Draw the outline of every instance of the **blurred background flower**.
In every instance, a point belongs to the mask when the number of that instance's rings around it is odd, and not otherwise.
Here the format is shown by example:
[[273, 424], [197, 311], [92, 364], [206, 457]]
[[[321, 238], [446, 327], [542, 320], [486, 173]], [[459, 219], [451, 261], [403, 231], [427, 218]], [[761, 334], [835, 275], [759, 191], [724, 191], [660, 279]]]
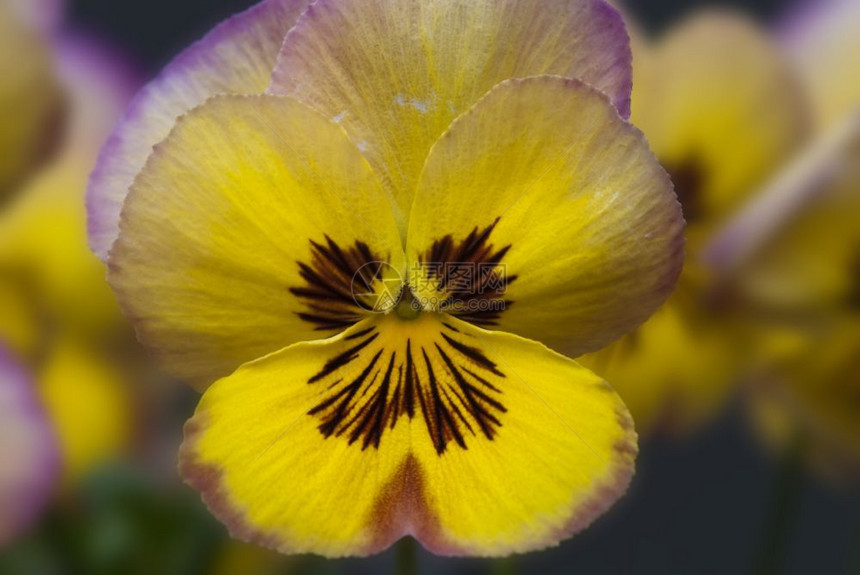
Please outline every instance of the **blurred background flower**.
[[750, 372], [750, 409], [762, 434], [788, 458], [794, 450], [818, 472], [838, 483], [852, 485], [860, 478], [860, 75], [847, 71], [860, 69], [860, 42], [856, 33], [860, 25], [860, 3], [831, 0], [807, 6], [788, 16], [780, 31], [780, 40], [801, 80], [814, 119], [813, 132], [801, 153], [771, 177], [772, 181], [709, 247], [711, 262], [727, 277], [742, 300], [756, 333], [755, 362]]
[[687, 223], [687, 258], [680, 282], [672, 298], [644, 325], [605, 350], [580, 359], [614, 385], [628, 404], [641, 434], [685, 435], [713, 418], [741, 377], [749, 347], [747, 328], [728, 295], [722, 292], [701, 262], [701, 252], [711, 236], [748, 200], [775, 170], [798, 149], [806, 132], [807, 110], [787, 61], [766, 32], [740, 12], [706, 11], [685, 18], [655, 38], [637, 36], [634, 42], [634, 83], [632, 123], [643, 130], [657, 156], [672, 177]]
[[59, 136], [63, 113], [63, 105], [60, 87], [53, 70], [50, 41], [46, 35], [49, 24], [42, 19], [43, 11], [24, 3], [5, 0], [0, 3], [0, 93], [0, 115], [3, 119], [0, 129], [0, 198], [4, 199], [42, 161], [50, 154]]
[[[559, 548], [498, 563], [434, 558], [417, 551], [419, 571], [463, 573], [584, 573], [860, 573], [860, 337], [860, 33], [860, 3], [855, 0], [642, 0], [625, 4], [633, 38], [635, 84], [632, 122], [642, 129], [675, 182], [689, 223], [686, 267], [677, 293], [637, 333], [582, 361], [608, 379], [628, 403], [644, 436], [636, 479], [626, 500], [585, 534]], [[5, 351], [0, 366], [0, 573], [168, 574], [381, 573], [414, 564], [415, 550], [406, 545], [368, 561], [283, 557], [231, 540], [175, 474], [175, 448], [198, 396], [157, 372], [139, 350], [104, 281], [104, 267], [85, 247], [83, 193], [97, 151], [138, 87], [185, 46], [227, 16], [251, 5], [254, 0], [155, 0], [123, 3], [101, 0], [0, 0], [0, 345]], [[146, 71], [139, 75], [129, 56]]]
[[[59, 438], [65, 478], [75, 480], [93, 466], [113, 457], [129, 445], [134, 417], [129, 402], [132, 387], [128, 384], [133, 377], [112, 351], [124, 337], [129, 350], [133, 341], [104, 280], [103, 266], [80, 243], [86, 237], [82, 201], [86, 181], [98, 147], [137, 85], [126, 65], [92, 39], [57, 29], [44, 38], [53, 54], [49, 62], [53, 84], [61, 89], [67, 117], [53, 157], [32, 174], [0, 212], [0, 308], [9, 313], [0, 324], [0, 337], [34, 378], [42, 401]], [[26, 109], [31, 101], [38, 103], [42, 86], [32, 86], [33, 95], [22, 95], [17, 109]]]

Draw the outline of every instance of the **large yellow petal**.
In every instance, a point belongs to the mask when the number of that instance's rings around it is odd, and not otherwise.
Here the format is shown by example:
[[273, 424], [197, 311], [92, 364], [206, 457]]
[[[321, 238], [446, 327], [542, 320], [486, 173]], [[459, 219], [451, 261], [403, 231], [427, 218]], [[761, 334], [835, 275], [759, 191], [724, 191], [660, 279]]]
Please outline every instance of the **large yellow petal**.
[[264, 92], [269, 82], [284, 36], [307, 6], [310, 0], [264, 0], [249, 9], [226, 20], [180, 54], [151, 82], [141, 90], [103, 148], [89, 186], [87, 202], [90, 246], [104, 261], [119, 232], [121, 208], [137, 173], [142, 169], [154, 146], [167, 136], [178, 117], [217, 94], [258, 94]]
[[622, 494], [633, 472], [636, 444], [627, 409], [607, 384], [574, 362], [537, 344], [511, 335], [484, 331], [447, 315], [424, 313], [409, 321], [393, 313], [366, 320], [331, 340], [301, 343], [244, 366], [208, 389], [187, 428], [181, 458], [182, 473], [202, 494], [212, 510], [238, 536], [287, 552], [314, 552], [332, 556], [376, 553], [404, 535], [412, 535], [431, 551], [443, 554], [499, 555], [547, 547], [586, 526]]
[[643, 45], [635, 57], [644, 64], [643, 73], [648, 76], [637, 83], [632, 120], [646, 135], [655, 153], [672, 176], [690, 228], [688, 235], [693, 253], [699, 248], [703, 236], [713, 230], [713, 225], [739, 207], [773, 171], [793, 154], [805, 136], [808, 119], [800, 85], [791, 74], [788, 63], [765, 33], [744, 17], [728, 12], [704, 12], [692, 17], [673, 28], [653, 46]]
[[393, 192], [400, 229], [405, 234], [415, 184], [429, 149], [453, 120], [498, 82], [511, 78], [550, 74], [579, 78], [606, 92], [625, 117], [629, 112], [630, 78], [630, 47], [622, 20], [615, 10], [601, 0], [557, 0], [538, 2], [523, 0], [321, 0], [313, 4], [287, 36], [270, 88], [273, 93], [292, 95], [343, 123], [350, 136]]
[[121, 233], [109, 258], [109, 279], [141, 339], [176, 375], [205, 384], [242, 364], [297, 341], [320, 338], [355, 322], [368, 311], [356, 303], [350, 291], [360, 269], [371, 271], [369, 280], [397, 273], [403, 266], [402, 248], [386, 196], [367, 163], [337, 125], [294, 100], [271, 96], [218, 96], [185, 116], [152, 156], [134, 184], [124, 209]]
[[[409, 279], [422, 303], [462, 301], [461, 317], [537, 340], [573, 356], [600, 348], [645, 320], [672, 290], [682, 262], [683, 221], [667, 175], [654, 158], [640, 132], [621, 119], [603, 95], [578, 82], [553, 76], [503, 82], [457, 121], [434, 146], [421, 177], [410, 224], [407, 252], [411, 262]], [[455, 287], [451, 272], [459, 263], [474, 264], [473, 273], [482, 277], [466, 288]]]

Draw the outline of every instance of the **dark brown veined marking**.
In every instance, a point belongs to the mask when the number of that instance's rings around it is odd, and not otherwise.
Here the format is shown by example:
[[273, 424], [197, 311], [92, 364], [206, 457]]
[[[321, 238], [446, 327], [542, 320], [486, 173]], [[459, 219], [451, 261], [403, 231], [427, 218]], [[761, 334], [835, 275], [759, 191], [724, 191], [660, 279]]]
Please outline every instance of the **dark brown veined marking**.
[[363, 318], [366, 313], [373, 310], [373, 302], [364, 303], [354, 294], [371, 293], [374, 282], [380, 278], [387, 260], [374, 253], [365, 242], [356, 241], [352, 248], [344, 250], [326, 234], [325, 245], [311, 240], [312, 259], [310, 263], [298, 262], [301, 277], [305, 280], [307, 286], [290, 288], [290, 292], [303, 300], [307, 310], [298, 313], [300, 318], [316, 325], [315, 330], [340, 331], [353, 325]]
[[345, 438], [350, 445], [360, 445], [362, 450], [379, 447], [386, 430], [394, 429], [399, 422], [421, 416], [438, 455], [443, 454], [452, 442], [463, 449], [468, 449], [468, 442], [479, 437], [492, 441], [502, 424], [501, 415], [507, 411], [501, 402], [502, 390], [499, 384], [506, 377], [481, 350], [462, 340], [464, 336], [452, 326], [443, 323], [443, 330], [432, 344], [416, 345], [408, 339], [403, 350], [387, 350], [375, 343], [379, 335], [375, 327], [354, 333], [346, 338], [351, 345], [344, 351], [326, 362], [320, 371], [308, 380], [308, 384], [324, 386], [323, 397], [308, 413], [319, 418], [319, 430], [326, 437]]
[[[511, 244], [498, 249], [489, 241], [491, 234], [500, 219], [496, 218], [492, 224], [481, 230], [476, 226], [468, 236], [459, 242], [449, 234], [435, 241], [420, 260], [422, 273], [426, 274], [426, 279], [434, 283], [438, 292], [445, 294], [445, 298], [440, 304], [440, 309], [476, 325], [491, 326], [496, 324], [503, 310], [515, 302], [504, 298], [508, 286], [517, 279], [517, 275], [509, 275], [502, 265], [502, 260], [510, 249]], [[456, 276], [463, 270], [471, 270], [472, 276], [465, 282]], [[478, 309], [481, 303], [487, 304], [485, 309]]]

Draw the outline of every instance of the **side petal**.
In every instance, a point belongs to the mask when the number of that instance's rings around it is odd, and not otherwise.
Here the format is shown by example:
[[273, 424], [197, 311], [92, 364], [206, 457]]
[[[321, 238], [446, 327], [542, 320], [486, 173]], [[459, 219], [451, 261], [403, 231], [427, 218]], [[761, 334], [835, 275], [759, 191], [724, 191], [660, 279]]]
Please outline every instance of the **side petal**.
[[90, 247], [101, 259], [106, 260], [110, 248], [119, 233], [119, 223], [122, 204], [137, 174], [144, 165], [154, 146], [167, 136], [177, 117], [217, 94], [261, 94], [268, 85], [284, 36], [307, 6], [309, 0], [266, 0], [252, 8], [225, 21], [171, 62], [158, 77], [145, 87], [132, 102], [123, 120], [115, 129], [103, 149], [89, 185], [87, 203]]
[[32, 382], [4, 350], [0, 348], [0, 457], [4, 463], [0, 467], [0, 546], [7, 544], [9, 540], [31, 524], [44, 506], [54, 486], [59, 470], [59, 460], [55, 436], [36, 395]]
[[367, 292], [388, 274], [397, 274], [403, 267], [402, 249], [386, 196], [369, 166], [338, 126], [295, 100], [271, 96], [218, 96], [183, 117], [168, 138], [159, 145], [136, 180], [124, 207], [121, 232], [109, 258], [109, 279], [127, 315], [133, 320], [140, 340], [176, 375], [204, 385], [243, 364], [296, 341], [316, 339], [351, 325], [370, 311], [356, 302], [354, 286], [362, 279]]
[[442, 554], [502, 555], [547, 547], [588, 525], [624, 492], [632, 474], [637, 447], [628, 412], [619, 398], [600, 378], [541, 345], [507, 334], [486, 332], [449, 316], [427, 313], [407, 322], [391, 314], [368, 319], [330, 340], [300, 343], [244, 366], [209, 389], [188, 425], [180, 459], [184, 479], [200, 490], [211, 509], [238, 536], [288, 553], [313, 552], [329, 556], [362, 555], [381, 551], [403, 536], [412, 535], [431, 551]]
[[[620, 118], [604, 96], [580, 82], [555, 77], [543, 77], [503, 82], [457, 121], [433, 148], [422, 173], [411, 218], [407, 251], [411, 263], [409, 281], [424, 305], [452, 312], [470, 321], [534, 339], [573, 356], [600, 348], [645, 320], [672, 291], [683, 260], [683, 220], [669, 180], [638, 131]], [[452, 275], [464, 264], [472, 279]]]
[[496, 84], [510, 78], [549, 74], [580, 78], [606, 93], [624, 116], [629, 115], [631, 73], [629, 41], [620, 15], [602, 0], [556, 0], [538, 3], [527, 0], [320, 0], [313, 4], [287, 36], [269, 91], [298, 98], [331, 117], [338, 119], [395, 195], [399, 223], [404, 234], [416, 181], [429, 149], [450, 123]]
[[[746, 205], [733, 216], [724, 227], [711, 236], [702, 254], [703, 262], [724, 276], [731, 276], [746, 266], [753, 271], [761, 261], [748, 265], [750, 259], [763, 255], [767, 258], [770, 251], [780, 246], [779, 234], [800, 220], [809, 219], [807, 214], [815, 212], [820, 204], [826, 205], [836, 199], [837, 203], [829, 211], [838, 217], [832, 222], [825, 217], [820, 218], [820, 231], [832, 236], [849, 250], [845, 253], [850, 258], [850, 242], [840, 240], [841, 230], [832, 223], [842, 221], [849, 226], [854, 225], [848, 221], [857, 210], [848, 204], [838, 206], [840, 194], [848, 200], [860, 187], [860, 172], [857, 167], [860, 160], [860, 111], [811, 142], [790, 162], [772, 175], [770, 179]], [[820, 277], [819, 273], [808, 269], [796, 275], [795, 280], [812, 281]], [[786, 253], [801, 252], [802, 243], [796, 242]], [[813, 242], [816, 251], [821, 247]]]

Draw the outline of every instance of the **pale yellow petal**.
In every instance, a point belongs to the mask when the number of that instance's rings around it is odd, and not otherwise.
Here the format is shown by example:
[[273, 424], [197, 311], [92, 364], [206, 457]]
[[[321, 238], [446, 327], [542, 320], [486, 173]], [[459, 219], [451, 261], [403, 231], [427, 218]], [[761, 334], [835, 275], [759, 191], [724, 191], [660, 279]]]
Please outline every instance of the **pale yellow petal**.
[[555, 0], [539, 2], [520, 0], [322, 0], [314, 3], [287, 36], [269, 91], [294, 96], [342, 123], [392, 193], [400, 230], [405, 235], [415, 184], [430, 148], [451, 122], [494, 86], [505, 79], [550, 74], [579, 78], [606, 92], [624, 116], [629, 115], [630, 71], [630, 48], [622, 20], [615, 10], [601, 0]]

